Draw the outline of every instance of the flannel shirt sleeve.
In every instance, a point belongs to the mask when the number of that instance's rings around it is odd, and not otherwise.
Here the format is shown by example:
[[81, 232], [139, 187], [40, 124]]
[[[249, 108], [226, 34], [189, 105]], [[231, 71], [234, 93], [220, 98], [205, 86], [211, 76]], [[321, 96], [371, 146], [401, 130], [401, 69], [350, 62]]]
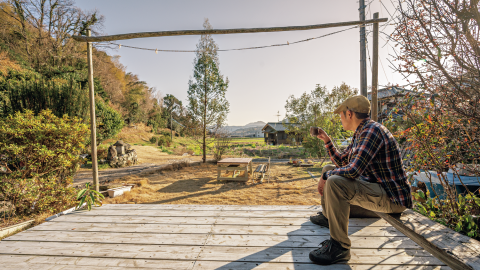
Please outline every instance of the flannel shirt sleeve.
[[342, 167], [347, 165], [348, 163], [348, 155], [351, 150], [351, 144], [341, 153], [337, 150], [333, 144], [334, 143], [330, 140], [329, 142], [325, 144], [325, 146], [332, 161], [336, 166], [337, 167]]
[[354, 179], [360, 176], [365, 170], [367, 166], [373, 159], [380, 149], [384, 142], [380, 132], [376, 132], [375, 128], [371, 128], [365, 130], [360, 134], [358, 139], [357, 146], [353, 151], [352, 155], [352, 159], [350, 163], [346, 165], [327, 172], [327, 178], [333, 175], [337, 175], [342, 176], [348, 178]]

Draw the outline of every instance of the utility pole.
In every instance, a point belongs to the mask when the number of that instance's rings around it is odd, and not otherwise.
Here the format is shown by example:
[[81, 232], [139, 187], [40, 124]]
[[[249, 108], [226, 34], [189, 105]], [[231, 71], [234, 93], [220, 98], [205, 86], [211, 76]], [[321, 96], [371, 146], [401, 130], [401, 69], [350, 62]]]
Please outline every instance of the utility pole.
[[[378, 42], [379, 24], [374, 22], [373, 27], [373, 50], [372, 77], [372, 81], [371, 104], [371, 112], [372, 120], [377, 121], [378, 119], [378, 100], [377, 96], [378, 90]], [[373, 14], [373, 18], [376, 19], [379, 17], [379, 13], [377, 12]]]
[[[97, 157], [96, 138], [96, 128], [95, 105], [94, 84], [93, 71], [92, 48], [92, 43], [87, 41], [87, 50], [88, 72], [89, 98], [90, 102], [91, 134], [91, 147], [92, 167], [92, 171], [95, 189], [98, 193], [99, 190], [98, 171]], [[87, 36], [91, 37], [91, 31], [89, 28], [87, 31]]]
[[[365, 30], [365, 24], [361, 25], [360, 26], [360, 91], [361, 95], [367, 97], [367, 75], [366, 54], [366, 46], [365, 37], [366, 39]], [[359, 0], [359, 13], [360, 21], [365, 21], [365, 1], [363, 0]]]

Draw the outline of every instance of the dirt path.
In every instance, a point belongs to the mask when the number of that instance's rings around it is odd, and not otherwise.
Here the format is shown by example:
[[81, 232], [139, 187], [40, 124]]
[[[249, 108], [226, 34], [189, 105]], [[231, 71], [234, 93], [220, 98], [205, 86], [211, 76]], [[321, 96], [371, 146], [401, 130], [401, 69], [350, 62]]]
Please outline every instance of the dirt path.
[[[99, 180], [100, 184], [106, 183], [125, 176], [139, 174], [160, 169], [169, 164], [183, 160], [190, 162], [202, 161], [200, 156], [180, 156], [167, 154], [152, 146], [133, 145], [132, 148], [136, 150], [138, 157], [138, 164], [129, 167], [100, 170], [99, 173]], [[75, 176], [73, 185], [76, 186], [82, 185], [88, 182], [93, 182], [93, 178], [91, 169], [81, 168]]]

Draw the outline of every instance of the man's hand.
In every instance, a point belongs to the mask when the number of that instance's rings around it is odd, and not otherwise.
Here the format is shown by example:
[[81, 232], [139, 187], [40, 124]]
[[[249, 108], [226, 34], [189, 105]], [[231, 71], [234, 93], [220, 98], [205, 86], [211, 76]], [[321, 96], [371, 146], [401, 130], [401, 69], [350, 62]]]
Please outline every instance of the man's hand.
[[319, 128], [318, 129], [318, 133], [317, 138], [322, 140], [325, 142], [323, 143], [327, 143], [332, 140], [330, 138], [328, 135], [323, 129]]
[[324, 187], [326, 183], [327, 179], [324, 177], [326, 177], [326, 173], [324, 173], [321, 177], [319, 182], [318, 184], [318, 188], [317, 188], [319, 193], [320, 193], [321, 196], [323, 196], [323, 193]]
[[322, 176], [318, 184], [318, 188], [317, 188], [320, 195], [323, 196], [323, 192], [326, 181], [327, 180], [322, 179], [324, 178]]

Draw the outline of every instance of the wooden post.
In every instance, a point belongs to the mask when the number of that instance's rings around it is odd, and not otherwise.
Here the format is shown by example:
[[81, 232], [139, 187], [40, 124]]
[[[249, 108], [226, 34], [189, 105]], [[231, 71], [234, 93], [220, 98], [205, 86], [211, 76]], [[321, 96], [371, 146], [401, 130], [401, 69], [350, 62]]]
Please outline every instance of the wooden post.
[[[90, 101], [91, 138], [91, 147], [92, 167], [92, 171], [95, 189], [97, 191], [99, 191], [98, 170], [97, 158], [96, 135], [96, 128], [95, 105], [94, 85], [93, 70], [92, 47], [92, 42], [87, 42], [87, 49], [88, 71], [89, 97]], [[91, 37], [91, 30], [87, 29], [87, 36]]]
[[[373, 27], [373, 48], [372, 75], [372, 82], [371, 105], [371, 112], [372, 120], [377, 121], [378, 121], [378, 100], [377, 96], [378, 90], [378, 42], [379, 24], [374, 22]], [[373, 14], [374, 19], [378, 18], [379, 14], [378, 12]]]

